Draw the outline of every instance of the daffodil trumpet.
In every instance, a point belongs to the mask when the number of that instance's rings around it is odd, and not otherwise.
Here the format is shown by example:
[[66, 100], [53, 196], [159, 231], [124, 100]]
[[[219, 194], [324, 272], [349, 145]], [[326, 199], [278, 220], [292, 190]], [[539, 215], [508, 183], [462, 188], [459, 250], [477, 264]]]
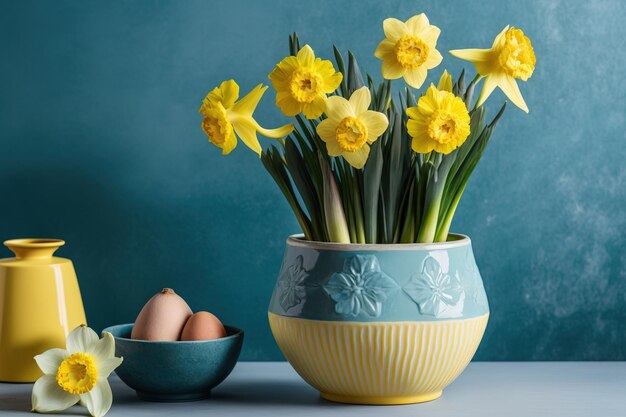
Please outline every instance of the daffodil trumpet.
[[482, 90], [475, 106], [481, 106], [498, 86], [514, 104], [528, 114], [529, 110], [519, 89], [516, 79], [527, 81], [532, 75], [535, 69], [536, 59], [531, 42], [522, 30], [512, 27], [506, 26], [495, 38], [491, 48], [487, 49], [462, 49], [449, 51], [454, 56], [472, 62], [480, 76], [485, 78]]
[[329, 97], [326, 112], [327, 118], [317, 125], [316, 132], [326, 144], [328, 156], [342, 156], [349, 164], [358, 169], [363, 167], [369, 155], [371, 144], [375, 141], [385, 132], [389, 123], [385, 113], [368, 110], [371, 103], [371, 93], [367, 87], [361, 87], [352, 94], [348, 100], [339, 96]]
[[222, 149], [223, 155], [228, 155], [237, 145], [237, 136], [241, 139], [246, 146], [261, 156], [262, 148], [258, 139], [257, 133], [269, 138], [279, 139], [289, 134], [293, 129], [293, 124], [287, 124], [275, 129], [266, 129], [260, 126], [252, 116], [267, 87], [260, 84], [241, 99], [237, 101], [239, 94], [239, 86], [233, 79], [223, 82], [206, 96], [199, 111], [203, 115], [202, 128], [211, 143]]
[[380, 42], [375, 52], [375, 56], [382, 60], [382, 76], [387, 79], [397, 79], [403, 77], [409, 86], [420, 89], [426, 78], [427, 72], [440, 64], [443, 58], [436, 48], [436, 44], [441, 30], [430, 23], [427, 16], [423, 13], [412, 17], [405, 22], [392, 18], [384, 19], [383, 27], [386, 38]]
[[315, 57], [315, 53], [309, 45], [306, 45], [299, 50], [295, 56], [288, 56], [278, 63], [269, 76], [272, 83], [277, 92], [276, 104], [286, 116], [294, 116], [301, 113], [308, 119], [318, 118], [324, 111], [326, 107], [327, 95], [333, 92], [342, 81], [343, 74], [336, 72], [330, 61]]
[[[241, 138], [250, 149], [261, 155], [261, 161], [281, 190], [308, 240], [347, 243], [387, 243], [438, 242], [447, 240], [454, 215], [473, 171], [480, 160], [505, 106], [490, 121], [486, 121], [486, 100], [498, 86], [517, 107], [529, 111], [515, 80], [527, 81], [534, 71], [536, 60], [530, 40], [520, 29], [506, 27], [495, 39], [490, 49], [454, 49], [452, 55], [473, 62], [477, 76], [466, 86], [464, 70], [456, 79], [444, 69], [436, 83], [426, 81], [444, 60], [436, 45], [442, 31], [422, 13], [404, 20], [389, 18], [382, 21], [383, 37], [373, 53], [381, 62], [382, 83], [377, 83], [369, 76], [363, 77], [353, 53], [349, 53], [347, 61], [335, 46], [333, 62], [307, 44], [301, 45], [296, 33], [289, 37], [289, 54], [276, 64], [268, 76], [277, 95], [275, 104], [283, 116], [294, 117], [296, 127], [290, 124], [274, 129], [263, 129], [251, 116], [266, 88], [259, 85], [238, 102], [238, 88], [233, 81], [224, 83], [208, 95], [201, 109], [204, 132], [227, 155]], [[256, 133], [279, 140], [262, 152]], [[404, 82], [407, 87], [398, 99], [392, 97], [392, 82]], [[483, 85], [473, 107], [473, 92], [482, 79]]]
[[51, 349], [39, 355], [34, 358], [44, 375], [35, 382], [32, 392], [32, 410], [41, 413], [57, 413], [63, 411], [79, 402], [87, 408], [92, 417], [103, 417], [110, 409], [112, 402], [112, 393], [107, 379], [111, 372], [122, 363], [123, 358], [115, 356], [115, 343], [111, 333], [105, 333], [101, 340], [92, 329], [83, 325], [76, 328], [69, 333], [66, 343], [66, 349], [57, 348]]

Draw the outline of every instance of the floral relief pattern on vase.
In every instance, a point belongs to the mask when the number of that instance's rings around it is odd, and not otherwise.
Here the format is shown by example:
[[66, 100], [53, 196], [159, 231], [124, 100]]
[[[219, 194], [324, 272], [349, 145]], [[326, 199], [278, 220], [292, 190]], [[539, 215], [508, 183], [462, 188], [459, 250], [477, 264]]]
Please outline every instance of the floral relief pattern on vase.
[[355, 316], [363, 312], [371, 317], [380, 317], [382, 309], [382, 304], [393, 290], [398, 288], [397, 283], [382, 271], [378, 259], [373, 255], [356, 255], [345, 260], [343, 271], [332, 274], [329, 280], [323, 287], [324, 289], [335, 302], [335, 310], [337, 314]]
[[300, 304], [306, 295], [306, 291], [305, 280], [309, 274], [307, 270], [303, 266], [303, 257], [300, 255], [296, 258], [295, 263], [283, 269], [283, 272], [278, 282], [279, 292], [279, 302], [284, 311], [286, 311]]
[[471, 281], [473, 288], [473, 300], [477, 305], [482, 306], [487, 305], [487, 299], [485, 291], [483, 287], [482, 282], [478, 268], [476, 263], [472, 255], [471, 251], [467, 251], [465, 266], [466, 265], [466, 273], [471, 277]]
[[421, 314], [433, 316], [437, 318], [443, 318], [460, 317], [462, 313], [465, 295], [458, 273], [452, 275], [442, 269], [440, 262], [432, 256], [428, 256], [424, 261], [421, 272], [412, 276], [407, 284], [403, 287], [404, 292], [416, 303]]

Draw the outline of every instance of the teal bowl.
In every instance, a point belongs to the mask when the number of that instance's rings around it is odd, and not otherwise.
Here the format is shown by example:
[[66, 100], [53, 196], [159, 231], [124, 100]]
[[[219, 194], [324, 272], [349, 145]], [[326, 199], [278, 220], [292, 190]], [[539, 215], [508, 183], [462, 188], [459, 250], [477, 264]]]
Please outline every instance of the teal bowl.
[[169, 342], [136, 340], [129, 338], [134, 324], [122, 324], [105, 328], [103, 332], [110, 332], [115, 340], [115, 354], [124, 358], [123, 363], [115, 371], [121, 380], [134, 390], [141, 399], [149, 401], [171, 402], [199, 400], [210, 396], [210, 391], [224, 380], [230, 373], [236, 364], [242, 347], [244, 332], [236, 327], [226, 326], [227, 337], [204, 341], [177, 341]]

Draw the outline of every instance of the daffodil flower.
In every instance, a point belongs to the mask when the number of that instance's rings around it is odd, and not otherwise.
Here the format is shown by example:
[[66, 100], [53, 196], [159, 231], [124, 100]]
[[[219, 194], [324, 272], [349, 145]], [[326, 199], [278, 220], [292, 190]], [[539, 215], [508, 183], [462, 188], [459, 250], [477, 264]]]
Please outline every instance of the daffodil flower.
[[340, 72], [336, 72], [331, 61], [316, 58], [314, 52], [308, 44], [300, 49], [297, 56], [288, 56], [275, 66], [274, 70], [268, 75], [277, 93], [276, 104], [286, 116], [294, 116], [302, 112], [307, 119], [314, 119], [320, 117], [326, 107], [327, 94], [331, 93], [336, 90], [344, 77]]
[[332, 96], [328, 98], [326, 113], [327, 118], [318, 124], [316, 130], [321, 139], [326, 143], [327, 151], [330, 156], [342, 156], [354, 167], [358, 169], [362, 168], [367, 160], [370, 152], [370, 146], [387, 128], [389, 123], [385, 114], [368, 109], [371, 102], [370, 90], [366, 87], [361, 87], [352, 94], [349, 100], [339, 96]]
[[502, 32], [496, 37], [490, 49], [471, 49], [453, 50], [449, 52], [458, 58], [473, 62], [480, 76], [486, 77], [481, 93], [475, 106], [481, 106], [497, 86], [499, 87], [516, 106], [528, 113], [528, 108], [516, 83], [516, 79], [526, 80], [531, 77], [535, 69], [536, 59], [532, 45], [528, 37], [524, 35], [522, 30], [506, 26]]
[[38, 355], [34, 358], [44, 375], [35, 382], [32, 393], [32, 410], [41, 413], [51, 413], [63, 411], [79, 402], [86, 407], [93, 417], [100, 417], [105, 415], [111, 407], [112, 401], [112, 393], [107, 379], [110, 373], [121, 364], [123, 359], [114, 356], [115, 350], [115, 344], [114, 339], [110, 333], [105, 333], [103, 338], [99, 339], [96, 333], [91, 329], [83, 325], [76, 328], [67, 336], [66, 349], [55, 348]]
[[257, 132], [264, 136], [271, 138], [280, 138], [289, 134], [293, 129], [293, 124], [288, 124], [275, 129], [266, 129], [260, 126], [252, 116], [261, 98], [268, 87], [260, 84], [238, 102], [239, 92], [239, 86], [233, 79], [223, 82], [206, 96], [199, 111], [204, 116], [201, 127], [208, 137], [210, 142], [222, 149], [224, 155], [229, 154], [237, 145], [237, 136], [252, 150], [260, 156], [263, 151], [257, 136]]
[[427, 153], [434, 150], [443, 154], [447, 154], [462, 145], [469, 135], [470, 131], [470, 116], [464, 101], [452, 93], [452, 84], [450, 75], [445, 70], [437, 88], [432, 83], [425, 95], [419, 99], [416, 107], [408, 107], [407, 112], [408, 117], [407, 126], [408, 133], [412, 138], [412, 149], [418, 153]]
[[382, 74], [385, 79], [397, 79], [403, 77], [411, 87], [418, 88], [424, 83], [428, 71], [441, 63], [442, 55], [435, 48], [440, 32], [439, 28], [430, 24], [424, 13], [412, 17], [405, 22], [392, 18], [384, 19], [383, 28], [386, 37], [378, 46], [375, 51], [375, 56], [382, 60]]

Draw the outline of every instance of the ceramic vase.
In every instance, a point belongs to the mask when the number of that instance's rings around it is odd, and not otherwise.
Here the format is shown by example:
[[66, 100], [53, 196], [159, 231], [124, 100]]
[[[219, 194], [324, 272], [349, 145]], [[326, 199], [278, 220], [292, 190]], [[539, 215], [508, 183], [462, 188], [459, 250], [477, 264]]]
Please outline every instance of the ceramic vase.
[[451, 235], [447, 242], [428, 244], [346, 244], [311, 242], [294, 235], [288, 239], [283, 263], [269, 306], [269, 321], [274, 338], [287, 359], [301, 377], [320, 392], [322, 397], [331, 401], [360, 404], [402, 404], [429, 401], [440, 397], [444, 388], [457, 378], [473, 357], [485, 330], [489, 315], [488, 301], [473, 254], [470, 239], [462, 235]]
[[56, 257], [52, 255], [65, 241], [54, 239], [14, 239], [3, 243], [15, 254], [15, 258], [0, 259], [0, 382], [32, 382], [43, 375], [32, 357], [51, 348], [65, 348], [66, 335], [80, 324], [87, 324], [79, 288], [73, 265], [70, 260]]

